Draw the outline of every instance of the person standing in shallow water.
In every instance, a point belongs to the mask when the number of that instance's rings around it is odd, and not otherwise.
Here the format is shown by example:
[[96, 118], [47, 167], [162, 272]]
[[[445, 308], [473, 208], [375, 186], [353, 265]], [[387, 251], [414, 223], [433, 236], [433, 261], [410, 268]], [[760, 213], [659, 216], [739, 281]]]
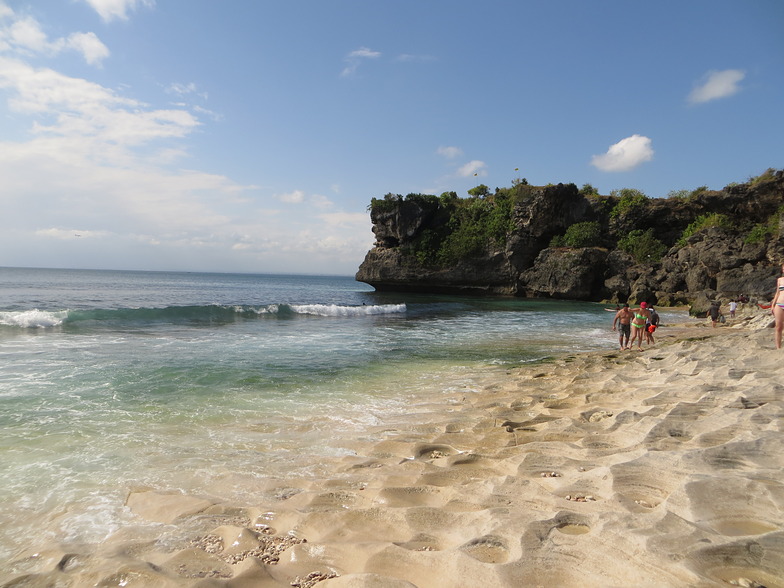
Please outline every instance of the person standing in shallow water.
[[613, 321], [613, 331], [616, 331], [616, 323], [618, 324], [619, 340], [620, 349], [623, 350], [629, 348], [630, 328], [631, 330], [630, 323], [634, 315], [629, 308], [629, 304], [626, 304], [617, 311]]
[[782, 266], [782, 276], [777, 279], [776, 286], [770, 307], [771, 312], [775, 318], [774, 340], [777, 349], [781, 349], [782, 333], [784, 330], [784, 263]]

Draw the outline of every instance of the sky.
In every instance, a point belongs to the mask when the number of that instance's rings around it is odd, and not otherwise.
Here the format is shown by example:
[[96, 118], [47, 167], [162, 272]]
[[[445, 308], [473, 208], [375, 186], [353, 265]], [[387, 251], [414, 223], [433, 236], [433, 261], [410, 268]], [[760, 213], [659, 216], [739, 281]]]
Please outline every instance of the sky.
[[353, 275], [374, 242], [367, 205], [386, 194], [457, 192], [463, 198], [473, 186], [508, 187], [523, 177], [532, 185], [559, 183], [592, 184], [601, 194], [632, 187], [653, 198], [702, 186], [717, 189], [784, 166], [784, 2], [780, 0], [594, 0], [393, 0], [0, 0], [0, 266]]

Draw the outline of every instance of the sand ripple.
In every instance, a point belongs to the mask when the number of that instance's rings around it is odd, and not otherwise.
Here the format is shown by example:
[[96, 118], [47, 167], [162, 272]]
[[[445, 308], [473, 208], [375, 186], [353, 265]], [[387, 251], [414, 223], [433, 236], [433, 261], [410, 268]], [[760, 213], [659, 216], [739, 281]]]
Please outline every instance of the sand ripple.
[[355, 456], [334, 458], [329, 479], [272, 481], [259, 491], [259, 504], [228, 505], [213, 497], [189, 497], [146, 490], [131, 494], [127, 506], [138, 516], [182, 529], [180, 541], [127, 541], [120, 532], [100, 548], [82, 553], [40, 552], [20, 558], [3, 586], [201, 586], [380, 588], [508, 586], [784, 586], [784, 395], [782, 354], [771, 348], [771, 332], [722, 329], [712, 337], [668, 338], [664, 328], [658, 345], [641, 353], [606, 352], [566, 357], [531, 367], [486, 375], [483, 391], [456, 393], [411, 409], [416, 418], [380, 428], [376, 442], [370, 429]]

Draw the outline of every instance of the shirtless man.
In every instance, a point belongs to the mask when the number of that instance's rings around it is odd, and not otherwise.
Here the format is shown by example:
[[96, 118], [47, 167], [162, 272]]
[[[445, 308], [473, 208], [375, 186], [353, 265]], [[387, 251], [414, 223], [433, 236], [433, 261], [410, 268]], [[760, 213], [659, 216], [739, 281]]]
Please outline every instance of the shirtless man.
[[614, 318], [612, 330], [616, 332], [616, 322], [618, 325], [620, 350], [629, 349], [630, 328], [631, 329], [630, 323], [634, 315], [630, 309], [628, 304], [625, 304], [616, 314]]

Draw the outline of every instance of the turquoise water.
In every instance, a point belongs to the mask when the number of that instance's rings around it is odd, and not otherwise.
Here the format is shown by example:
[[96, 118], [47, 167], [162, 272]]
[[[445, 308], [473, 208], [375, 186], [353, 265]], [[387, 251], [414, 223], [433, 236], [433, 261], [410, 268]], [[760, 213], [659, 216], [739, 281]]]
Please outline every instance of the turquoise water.
[[613, 317], [597, 304], [542, 300], [492, 299], [381, 293], [348, 277], [247, 275], [59, 270], [0, 268], [0, 566], [43, 544], [95, 544], [125, 526], [139, 523], [123, 505], [128, 492], [141, 488], [176, 490], [248, 503], [265, 477], [321, 475], [329, 459], [352, 454], [351, 441], [407, 410], [414, 402], [474, 386], [476, 373], [515, 366], [559, 353], [615, 347], [616, 337], [609, 328]]

